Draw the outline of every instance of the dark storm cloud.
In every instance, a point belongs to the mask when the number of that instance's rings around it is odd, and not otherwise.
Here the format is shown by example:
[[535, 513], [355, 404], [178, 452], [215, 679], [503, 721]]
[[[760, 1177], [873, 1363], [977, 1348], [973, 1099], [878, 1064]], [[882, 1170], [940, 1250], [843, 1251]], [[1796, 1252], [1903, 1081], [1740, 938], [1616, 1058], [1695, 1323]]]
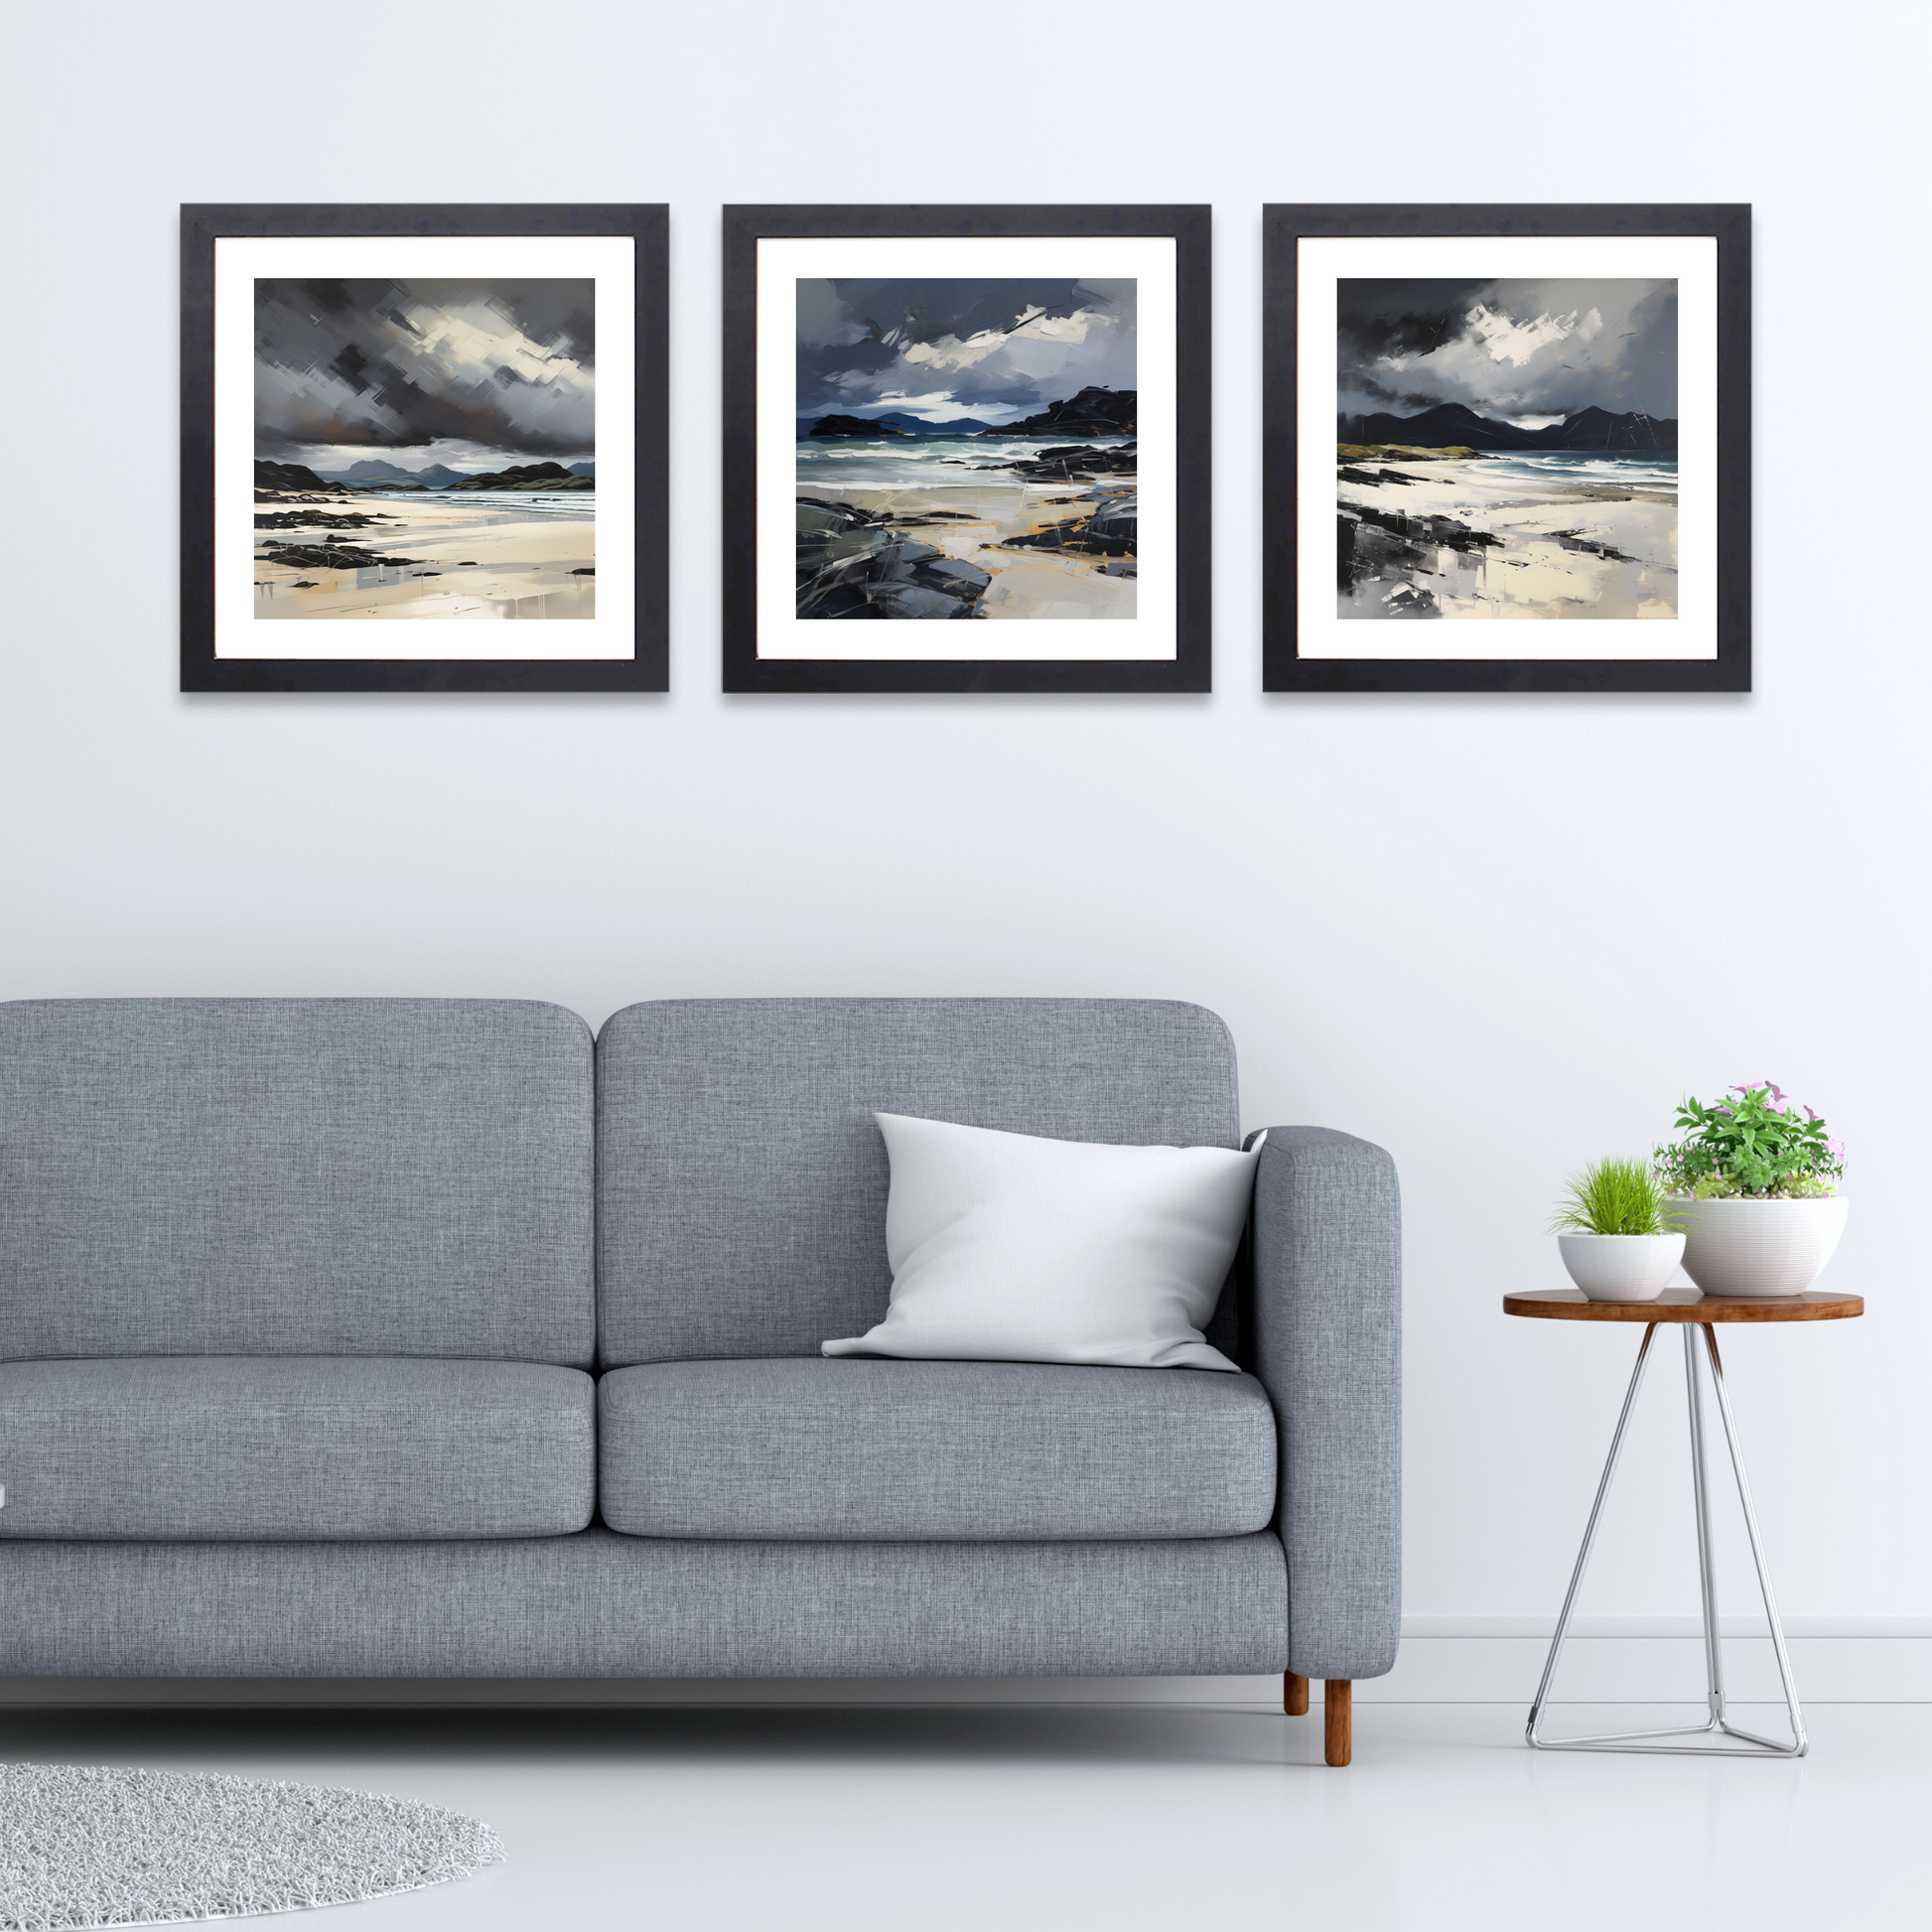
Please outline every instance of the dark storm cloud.
[[1615, 414], [1638, 411], [1668, 419], [1677, 415], [1677, 298], [1673, 280], [1622, 278], [1449, 280], [1340, 279], [1337, 289], [1338, 409], [1344, 414], [1379, 408], [1417, 410], [1451, 401], [1502, 418], [1567, 416], [1591, 405]]
[[255, 287], [256, 455], [269, 458], [317, 445], [407, 450], [445, 441], [465, 442], [485, 450], [530, 454], [589, 451], [594, 445], [594, 283], [586, 277], [530, 280], [257, 280]]
[[973, 414], [1003, 421], [1096, 384], [1123, 390], [1136, 387], [1136, 284], [1132, 279], [963, 278], [869, 280], [808, 278], [797, 281], [797, 405], [799, 416], [872, 407], [906, 409], [935, 419]]
[[1485, 281], [1340, 279], [1337, 283], [1337, 328], [1342, 369], [1365, 369], [1381, 356], [1431, 352], [1462, 333], [1467, 312], [1493, 284]]

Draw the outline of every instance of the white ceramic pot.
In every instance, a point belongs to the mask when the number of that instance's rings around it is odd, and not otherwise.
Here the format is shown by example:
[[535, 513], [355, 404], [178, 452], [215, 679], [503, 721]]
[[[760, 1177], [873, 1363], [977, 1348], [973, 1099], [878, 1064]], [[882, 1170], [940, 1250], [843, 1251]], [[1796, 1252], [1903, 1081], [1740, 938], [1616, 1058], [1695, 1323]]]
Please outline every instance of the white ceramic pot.
[[1574, 1282], [1591, 1302], [1646, 1302], [1658, 1298], [1683, 1258], [1687, 1239], [1682, 1233], [1665, 1235], [1602, 1235], [1590, 1233], [1567, 1233], [1558, 1236], [1561, 1256]]
[[1754, 1199], [1737, 1197], [1671, 1201], [1689, 1235], [1682, 1266], [1703, 1293], [1732, 1297], [1792, 1297], [1803, 1293], [1826, 1266], [1842, 1237], [1850, 1205], [1846, 1195], [1807, 1199]]

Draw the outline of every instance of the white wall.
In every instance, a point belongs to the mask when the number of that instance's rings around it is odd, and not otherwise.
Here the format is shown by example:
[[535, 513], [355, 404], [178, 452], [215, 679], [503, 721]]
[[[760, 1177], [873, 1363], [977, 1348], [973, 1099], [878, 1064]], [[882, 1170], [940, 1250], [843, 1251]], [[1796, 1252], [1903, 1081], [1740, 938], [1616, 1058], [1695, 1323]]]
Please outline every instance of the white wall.
[[[1177, 995], [1218, 1008], [1241, 1042], [1248, 1123], [1321, 1121], [1382, 1141], [1400, 1162], [1408, 1210], [1408, 1607], [1437, 1632], [1552, 1613], [1630, 1353], [1630, 1333], [1503, 1320], [1502, 1291], [1560, 1280], [1543, 1221], [1564, 1173], [1594, 1154], [1647, 1148], [1683, 1092], [1768, 1074], [1824, 1110], [1851, 1146], [1853, 1222], [1828, 1281], [1871, 1298], [1862, 1323], [1733, 1334], [1728, 1358], [1787, 1610], [1826, 1633], [1932, 1616], [1923, 1509], [1932, 1322], [1918, 1237], [1927, 1165], [1924, 759], [1923, 146], [1907, 144], [1916, 9], [1835, 8], [1828, 37], [1796, 11], [1634, 4], [1616, 10], [1102, 6], [978, 9], [470, 5], [459, 8], [50, 7], [14, 19], [6, 399], [7, 621], [0, 697], [0, 995], [401, 993], [551, 997], [597, 1021], [632, 999], [689, 994], [1036, 993]], [[1216, 206], [1216, 692], [1205, 699], [727, 699], [719, 693], [718, 209], [723, 201], [1210, 201]], [[673, 690], [667, 698], [185, 697], [176, 692], [176, 205], [185, 201], [575, 200], [669, 201], [673, 215]], [[1756, 205], [1756, 694], [1746, 697], [1264, 697], [1259, 690], [1259, 206], [1264, 200], [1751, 201]], [[1694, 1608], [1679, 1387], [1662, 1361], [1589, 1607], [1643, 1620]]]

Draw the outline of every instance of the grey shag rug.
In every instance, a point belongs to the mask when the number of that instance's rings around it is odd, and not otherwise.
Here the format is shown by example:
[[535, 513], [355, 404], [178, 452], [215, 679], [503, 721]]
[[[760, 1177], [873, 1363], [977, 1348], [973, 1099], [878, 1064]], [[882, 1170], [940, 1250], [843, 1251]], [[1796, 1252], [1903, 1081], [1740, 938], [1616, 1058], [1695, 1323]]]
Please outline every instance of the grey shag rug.
[[457, 1880], [506, 1857], [489, 1827], [449, 1810], [386, 1796], [214, 1774], [189, 1775], [132, 1769], [0, 1764], [0, 1932], [68, 1932], [79, 1928], [162, 1924], [336, 1905]]

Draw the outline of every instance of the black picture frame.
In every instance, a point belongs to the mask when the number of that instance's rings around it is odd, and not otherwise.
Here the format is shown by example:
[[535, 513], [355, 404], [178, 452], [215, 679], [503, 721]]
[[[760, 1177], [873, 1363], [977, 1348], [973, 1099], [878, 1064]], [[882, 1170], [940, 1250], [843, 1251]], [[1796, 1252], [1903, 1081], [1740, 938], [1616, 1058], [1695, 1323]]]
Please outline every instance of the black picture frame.
[[[1270, 205], [1264, 207], [1264, 689], [1268, 691], [1534, 691], [1745, 692], [1751, 689], [1751, 209], [1749, 205], [1498, 205], [1429, 206]], [[1299, 242], [1335, 237], [1489, 237], [1709, 236], [1716, 240], [1716, 657], [1703, 658], [1349, 658], [1302, 656], [1298, 634], [1298, 573], [1305, 563], [1332, 573], [1331, 553], [1314, 562], [1298, 556], [1298, 389]], [[1318, 432], [1324, 441], [1334, 435], [1331, 415]]]
[[[724, 210], [724, 397], [723, 689], [728, 692], [1106, 692], [1194, 693], [1211, 690], [1211, 532], [1210, 331], [1211, 209], [1205, 205], [1117, 207], [1097, 206], [728, 206]], [[1176, 583], [1174, 656], [1158, 660], [954, 660], [759, 658], [758, 636], [757, 518], [758, 247], [766, 238], [985, 237], [1172, 237], [1175, 243]]]
[[[181, 688], [184, 692], [621, 691], [661, 692], [668, 688], [668, 206], [659, 205], [183, 205], [181, 235]], [[216, 654], [215, 545], [215, 242], [224, 237], [404, 237], [412, 236], [631, 237], [634, 248], [635, 638], [629, 658], [257, 658]]]

